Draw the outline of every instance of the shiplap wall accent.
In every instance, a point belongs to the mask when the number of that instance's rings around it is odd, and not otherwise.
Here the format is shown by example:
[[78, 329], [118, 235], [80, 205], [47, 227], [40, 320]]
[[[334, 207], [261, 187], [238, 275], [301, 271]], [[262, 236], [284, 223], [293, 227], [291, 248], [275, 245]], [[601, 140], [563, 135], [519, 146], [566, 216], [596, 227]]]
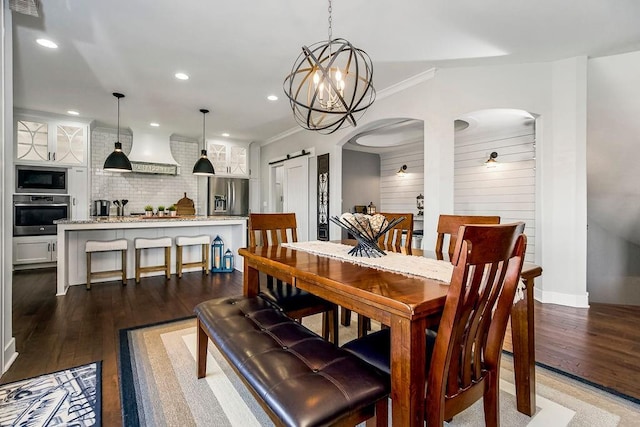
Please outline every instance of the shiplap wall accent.
[[[403, 212], [417, 214], [417, 208], [416, 199], [419, 194], [424, 194], [424, 166], [423, 145], [421, 142], [406, 149], [399, 149], [392, 152], [384, 153], [380, 154], [380, 205], [377, 210], [380, 212], [399, 213]], [[396, 173], [404, 163], [408, 166], [404, 177], [397, 176]]]
[[[535, 122], [530, 120], [518, 125], [513, 125], [499, 130], [486, 133], [465, 135], [465, 131], [456, 132], [454, 155], [454, 214], [465, 215], [499, 215], [502, 223], [521, 221], [526, 222], [525, 233], [527, 237], [526, 261], [534, 262], [535, 250]], [[495, 168], [486, 168], [485, 163], [492, 151], [498, 152], [497, 164]]]

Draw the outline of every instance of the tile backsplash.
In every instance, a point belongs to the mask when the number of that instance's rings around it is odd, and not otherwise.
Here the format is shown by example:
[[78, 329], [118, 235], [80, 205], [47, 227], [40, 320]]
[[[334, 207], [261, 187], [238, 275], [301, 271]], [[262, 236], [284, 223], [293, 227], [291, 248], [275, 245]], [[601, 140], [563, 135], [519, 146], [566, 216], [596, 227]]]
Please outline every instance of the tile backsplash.
[[[167, 207], [179, 201], [186, 193], [189, 198], [193, 200], [196, 207], [196, 214], [206, 214], [198, 211], [198, 185], [206, 185], [206, 178], [194, 176], [191, 172], [193, 166], [199, 157], [199, 146], [196, 140], [173, 136], [170, 139], [170, 148], [175, 159], [180, 165], [178, 169], [178, 175], [162, 175], [135, 173], [117, 173], [104, 171], [103, 166], [105, 158], [113, 151], [114, 143], [118, 137], [115, 129], [101, 128], [94, 128], [91, 134], [91, 201], [99, 199], [114, 200], [129, 199], [125, 209], [125, 214], [136, 212], [143, 212], [145, 205], [152, 205], [156, 210], [159, 205]], [[132, 135], [121, 130], [120, 135], [123, 151], [128, 154], [131, 150], [132, 140]], [[115, 208], [112, 204], [112, 215], [115, 215]]]

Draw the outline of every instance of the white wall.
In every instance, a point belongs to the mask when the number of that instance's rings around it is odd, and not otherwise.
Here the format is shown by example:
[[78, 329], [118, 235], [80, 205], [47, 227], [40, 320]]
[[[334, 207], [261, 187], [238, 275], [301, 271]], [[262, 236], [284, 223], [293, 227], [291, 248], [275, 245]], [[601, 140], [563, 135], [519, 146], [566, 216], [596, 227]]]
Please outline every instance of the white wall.
[[[538, 173], [537, 200], [539, 205], [536, 245], [540, 250], [535, 261], [545, 269], [542, 278], [536, 281], [536, 297], [544, 301], [579, 306], [587, 306], [586, 277], [586, 173], [585, 169], [586, 123], [586, 58], [575, 58], [558, 62], [445, 69], [438, 70], [434, 77], [402, 91], [386, 96], [379, 96], [374, 105], [366, 112], [360, 125], [380, 119], [405, 117], [423, 120], [425, 124], [424, 180], [425, 198], [425, 248], [435, 247], [437, 218], [442, 213], [453, 213], [453, 174], [454, 120], [468, 112], [493, 108], [517, 108], [539, 115], [537, 132], [538, 156], [536, 160]], [[341, 164], [341, 145], [353, 133], [353, 129], [338, 131], [330, 136], [305, 131], [297, 132], [263, 147], [262, 165], [271, 158], [310, 146], [316, 147], [316, 154], [331, 153], [332, 198], [341, 197], [340, 173], [335, 166]], [[335, 202], [331, 207], [332, 214], [339, 214]], [[263, 191], [268, 178], [263, 174]]]
[[0, 316], [1, 325], [0, 332], [0, 344], [2, 348], [0, 355], [0, 374], [6, 372], [17, 356], [15, 342], [12, 333], [12, 196], [14, 188], [13, 168], [5, 165], [13, 165], [13, 112], [12, 45], [12, 16], [3, 0], [0, 3], [0, 33], [2, 39], [0, 45], [1, 55], [0, 76], [0, 133], [2, 140], [0, 147], [0, 165], [3, 165], [0, 175]]
[[590, 300], [597, 302], [633, 305], [640, 305], [640, 169], [637, 162], [640, 157], [640, 101], [640, 51], [589, 60], [587, 161], [588, 189], [588, 240], [587, 277]]
[[344, 150], [343, 155], [342, 172], [341, 176], [342, 180], [342, 212], [353, 212], [354, 206], [359, 205], [368, 205], [372, 201], [376, 206], [380, 206], [380, 172], [381, 162], [378, 154], [349, 150]]
[[[389, 213], [412, 213], [417, 216], [417, 196], [424, 193], [424, 154], [423, 143], [417, 147], [412, 147], [405, 149], [401, 147], [394, 151], [381, 154], [380, 189], [380, 204], [377, 211]], [[408, 166], [404, 175], [399, 177], [396, 173], [404, 165]]]
[[[526, 224], [525, 231], [528, 240], [526, 254], [526, 262], [535, 261], [536, 208], [535, 120], [531, 117], [526, 118], [523, 111], [497, 109], [474, 113], [467, 118], [471, 124], [466, 130], [456, 131], [455, 144], [454, 179], [454, 213], [460, 215], [499, 215], [503, 224], [522, 221]], [[487, 160], [492, 152], [498, 153], [497, 161], [487, 168]], [[487, 122], [494, 121], [492, 125], [483, 126], [482, 121]], [[481, 121], [476, 124], [475, 118]]]

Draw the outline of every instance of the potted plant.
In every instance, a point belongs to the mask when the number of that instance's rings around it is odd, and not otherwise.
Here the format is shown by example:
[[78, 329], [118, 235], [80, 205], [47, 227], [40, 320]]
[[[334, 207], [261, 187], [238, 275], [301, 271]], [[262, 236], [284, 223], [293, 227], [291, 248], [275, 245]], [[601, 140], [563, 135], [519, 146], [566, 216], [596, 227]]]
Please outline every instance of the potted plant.
[[177, 208], [175, 204], [174, 204], [170, 206], [169, 206], [168, 210], [170, 214], [170, 216], [174, 217], [177, 216]]
[[150, 205], [146, 205], [144, 209], [145, 211], [145, 216], [147, 216], [149, 217], [153, 215], [153, 207]]
[[165, 206], [161, 205], [159, 206], [158, 207], [158, 216], [164, 216]]

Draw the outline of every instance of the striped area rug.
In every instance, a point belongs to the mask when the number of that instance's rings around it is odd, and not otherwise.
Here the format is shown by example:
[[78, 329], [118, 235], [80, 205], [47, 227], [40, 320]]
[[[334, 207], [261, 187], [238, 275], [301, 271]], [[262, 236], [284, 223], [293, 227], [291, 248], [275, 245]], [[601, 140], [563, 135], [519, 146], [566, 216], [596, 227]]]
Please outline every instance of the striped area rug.
[[[210, 342], [206, 377], [200, 380], [196, 379], [196, 333], [194, 318], [121, 331], [120, 380], [124, 426], [268, 426], [273, 425], [268, 417], [214, 346]], [[502, 357], [501, 388], [501, 425], [506, 426], [555, 426], [635, 426], [640, 418], [640, 405], [626, 400], [557, 373], [537, 366], [537, 411], [532, 419], [516, 411], [511, 357], [506, 355]], [[448, 426], [484, 426], [481, 400], [457, 417]], [[357, 329], [353, 322], [349, 328], [341, 327], [341, 342], [345, 342], [354, 336]], [[311, 329], [319, 331], [320, 315], [304, 319], [304, 324]]]

